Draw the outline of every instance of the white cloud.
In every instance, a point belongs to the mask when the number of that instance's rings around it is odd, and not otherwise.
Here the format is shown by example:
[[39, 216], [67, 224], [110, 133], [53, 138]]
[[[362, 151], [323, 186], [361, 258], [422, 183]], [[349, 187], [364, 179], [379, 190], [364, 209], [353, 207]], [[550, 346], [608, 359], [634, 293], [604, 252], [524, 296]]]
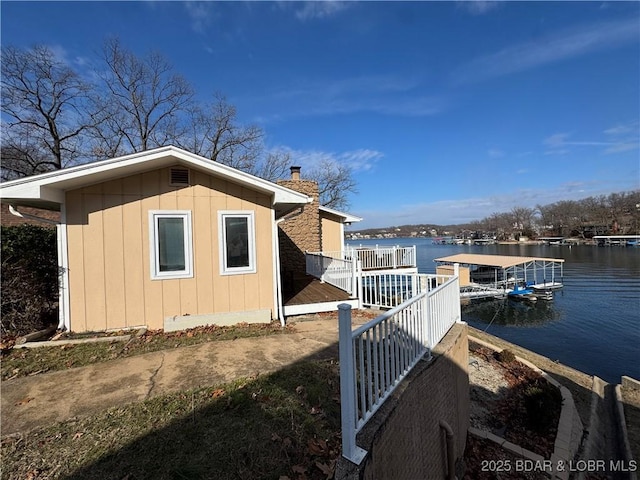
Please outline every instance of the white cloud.
[[379, 151], [367, 149], [359, 149], [357, 150], [341, 153], [338, 158], [340, 162], [350, 167], [355, 172], [369, 171], [373, 169], [378, 160], [380, 160], [384, 155]]
[[544, 154], [549, 155], [565, 154], [570, 153], [569, 147], [606, 147], [601, 153], [609, 154], [620, 153], [636, 149], [639, 145], [639, 137], [637, 131], [637, 121], [626, 125], [618, 125], [604, 131], [610, 141], [586, 140], [575, 141], [570, 139], [570, 133], [560, 133], [552, 135], [543, 140], [543, 144], [549, 149]]
[[630, 124], [619, 124], [615, 126], [605, 130], [604, 131], [605, 134], [614, 136], [623, 135], [634, 133], [637, 133], [638, 129], [638, 124], [639, 123], [635, 122]]
[[278, 147], [277, 150], [286, 152], [290, 157], [293, 163], [302, 167], [303, 171], [313, 170], [320, 162], [327, 162], [346, 166], [353, 170], [354, 173], [372, 171], [379, 160], [383, 158], [384, 154], [380, 151], [368, 149], [359, 149], [336, 153], [337, 152], [327, 152], [316, 150], [297, 150], [287, 147]]
[[565, 155], [570, 153], [570, 150], [566, 149], [550, 149], [552, 150], [548, 150], [543, 154], [548, 155]]
[[59, 62], [69, 65], [73, 62], [69, 60], [69, 55], [66, 49], [60, 45], [47, 45], [46, 47], [50, 50], [53, 55], [54, 59]]
[[545, 139], [544, 138], [543, 144], [549, 147], [557, 147], [564, 144], [569, 134], [565, 133], [558, 133], [560, 134], [555, 134], [550, 136]]
[[[313, 1], [306, 1], [302, 3], [302, 7], [296, 10], [295, 13], [296, 18], [303, 21], [317, 19], [323, 19], [335, 15], [349, 7], [349, 3], [344, 1], [322, 0], [315, 0]], [[299, 5], [296, 1], [295, 5]]]
[[637, 141], [633, 143], [619, 143], [612, 146], [606, 149], [603, 153], [609, 154], [620, 153], [633, 150], [638, 149], [640, 145]]
[[533, 41], [510, 46], [498, 52], [477, 58], [457, 70], [453, 75], [454, 82], [459, 84], [483, 80], [533, 69], [538, 67], [587, 54], [592, 52], [605, 50], [625, 44], [638, 42], [638, 18], [634, 17], [627, 19], [580, 26], [580, 27], [551, 34]]
[[[277, 118], [304, 116], [317, 116], [366, 112], [388, 115], [415, 117], [436, 115], [447, 107], [447, 99], [438, 95], [427, 95], [420, 91], [420, 81], [415, 78], [392, 75], [371, 75], [334, 80], [315, 80], [311, 81], [301, 80], [298, 85], [291, 85], [287, 88], [276, 92], [268, 92], [263, 96], [254, 99], [254, 103], [267, 102], [276, 102], [278, 111]], [[268, 121], [269, 117], [261, 119]], [[271, 117], [272, 121], [277, 117]]]
[[498, 7], [500, 3], [498, 1], [486, 0], [458, 0], [457, 3], [458, 7], [461, 8], [474, 15], [481, 15], [493, 10]]
[[554, 148], [565, 146], [608, 146], [613, 144], [612, 142], [590, 141], [568, 141], [570, 134], [564, 133], [560, 134], [555, 134], [547, 138], [543, 141], [544, 145]]
[[633, 121], [626, 124], [619, 124], [604, 131], [605, 135], [612, 140], [612, 145], [603, 152], [606, 154], [612, 154], [625, 152], [638, 149], [640, 145], [640, 123], [637, 121]]
[[495, 159], [499, 158], [503, 158], [505, 156], [505, 152], [499, 149], [494, 148], [487, 150], [487, 155], [491, 158]]
[[198, 33], [204, 32], [211, 22], [213, 17], [212, 14], [212, 3], [199, 1], [185, 1], [183, 4], [191, 21], [191, 26], [194, 31]]

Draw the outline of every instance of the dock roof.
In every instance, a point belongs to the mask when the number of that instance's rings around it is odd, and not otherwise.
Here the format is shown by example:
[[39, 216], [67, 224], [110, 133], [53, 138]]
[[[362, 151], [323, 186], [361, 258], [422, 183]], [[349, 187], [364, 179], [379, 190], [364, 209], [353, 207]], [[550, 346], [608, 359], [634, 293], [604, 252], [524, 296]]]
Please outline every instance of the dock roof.
[[518, 265], [534, 262], [554, 262], [563, 263], [564, 259], [549, 258], [541, 257], [508, 256], [500, 255], [475, 254], [458, 254], [434, 259], [435, 262], [448, 263], [455, 263], [473, 265], [487, 266], [501, 268], [509, 268]]

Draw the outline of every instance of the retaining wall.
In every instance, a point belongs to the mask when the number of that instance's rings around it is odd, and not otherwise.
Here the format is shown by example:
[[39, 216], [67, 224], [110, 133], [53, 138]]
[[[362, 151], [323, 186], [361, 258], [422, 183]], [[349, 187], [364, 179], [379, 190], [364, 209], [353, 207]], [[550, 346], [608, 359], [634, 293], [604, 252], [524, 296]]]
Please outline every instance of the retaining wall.
[[453, 429], [455, 459], [463, 457], [469, 423], [469, 407], [468, 350], [467, 327], [463, 322], [454, 325], [433, 352], [433, 358], [430, 362], [420, 361], [358, 435], [357, 444], [369, 452], [359, 467], [343, 458], [339, 460], [335, 480], [354, 479], [372, 480], [379, 479], [447, 478], [446, 434], [439, 422], [444, 421]]

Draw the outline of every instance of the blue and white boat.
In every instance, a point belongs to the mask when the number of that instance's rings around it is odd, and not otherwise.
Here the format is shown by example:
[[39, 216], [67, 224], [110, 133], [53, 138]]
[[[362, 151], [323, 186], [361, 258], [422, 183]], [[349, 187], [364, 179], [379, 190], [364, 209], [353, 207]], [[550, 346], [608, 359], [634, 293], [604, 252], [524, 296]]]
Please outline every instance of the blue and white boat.
[[507, 291], [507, 296], [512, 299], [519, 300], [536, 301], [537, 299], [536, 295], [534, 294], [534, 290], [526, 286], [519, 285], [515, 285], [513, 289]]

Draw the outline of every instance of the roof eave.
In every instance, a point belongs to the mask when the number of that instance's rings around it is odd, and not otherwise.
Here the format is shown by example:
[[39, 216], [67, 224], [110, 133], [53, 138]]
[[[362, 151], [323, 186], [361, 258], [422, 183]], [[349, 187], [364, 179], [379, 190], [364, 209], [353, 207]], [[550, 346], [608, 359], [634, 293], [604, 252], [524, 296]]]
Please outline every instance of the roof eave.
[[306, 204], [313, 200], [308, 196], [225, 165], [220, 164], [178, 148], [169, 146], [116, 158], [45, 173], [0, 184], [0, 195], [3, 203], [26, 204], [23, 202], [64, 203], [64, 191], [103, 182], [111, 179], [134, 174], [174, 164], [182, 164], [199, 169], [211, 175], [219, 176], [246, 187], [272, 196], [273, 205], [284, 204]]
[[359, 222], [363, 220], [363, 218], [359, 217], [343, 212], [324, 206], [320, 206], [319, 209], [324, 212], [337, 216], [343, 219], [342, 223], [352, 223]]

